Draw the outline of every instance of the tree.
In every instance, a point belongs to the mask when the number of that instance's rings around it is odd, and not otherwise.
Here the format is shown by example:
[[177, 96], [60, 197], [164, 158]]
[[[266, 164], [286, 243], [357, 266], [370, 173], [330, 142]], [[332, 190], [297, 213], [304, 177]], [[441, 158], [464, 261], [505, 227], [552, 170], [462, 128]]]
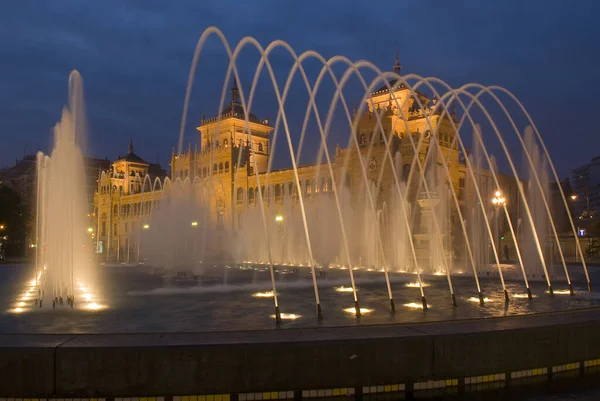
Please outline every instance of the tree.
[[27, 227], [28, 211], [21, 198], [17, 192], [6, 186], [0, 185], [0, 237], [3, 244], [2, 249], [5, 257], [15, 257], [24, 256], [26, 251]]

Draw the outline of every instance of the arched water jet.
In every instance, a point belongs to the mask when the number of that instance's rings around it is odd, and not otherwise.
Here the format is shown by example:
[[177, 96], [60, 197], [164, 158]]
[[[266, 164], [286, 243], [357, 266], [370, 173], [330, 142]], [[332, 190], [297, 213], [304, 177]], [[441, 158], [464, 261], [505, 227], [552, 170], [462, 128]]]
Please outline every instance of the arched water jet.
[[[451, 96], [451, 101], [455, 101], [459, 102], [464, 112], [457, 128], [453, 121], [452, 124], [456, 132], [460, 132], [463, 123], [467, 117], [474, 128], [476, 126], [469, 112], [476, 99], [470, 93], [466, 92], [473, 99], [470, 104], [466, 107], [454, 90], [453, 90], [444, 82], [435, 78], [428, 78], [419, 82], [423, 82], [439, 97], [438, 93], [429, 82], [430, 79], [445, 86], [450, 91], [439, 99], [443, 106], [444, 97]], [[531, 301], [532, 296], [524, 265], [519, 247], [517, 236], [516, 234], [505, 203], [503, 207], [509, 226], [519, 261], [527, 291], [528, 297]], [[481, 137], [479, 135], [478, 138], [488, 164], [491, 164], [491, 159], [488, 153]], [[459, 134], [458, 136], [457, 134], [453, 141], [458, 141], [464, 154], [466, 153], [466, 149]], [[474, 179], [473, 169], [468, 158], [466, 158], [467, 168], [471, 175], [472, 179]], [[491, 171], [496, 187], [500, 187], [495, 171]], [[474, 134], [478, 135], [480, 131], [474, 130]]]
[[[566, 264], [556, 228], [552, 214], [542, 187], [538, 172], [536, 170], [532, 158], [522, 137], [512, 117], [503, 104], [491, 90], [485, 88], [485, 92], [489, 94], [500, 106], [509, 120], [522, 146], [525, 155], [532, 169], [532, 173], [545, 206], [554, 236], [556, 241], [568, 284], [570, 293], [573, 294], [573, 289], [569, 273]], [[539, 243], [539, 235], [536, 231], [536, 235]], [[551, 294], [552, 292], [551, 284], [549, 290]], [[468, 85], [470, 86], [479, 87], [476, 85]], [[548, 274], [547, 269], [545, 267], [546, 274]], [[546, 265], [544, 261], [542, 265]]]
[[[515, 177], [518, 177], [512, 158], [509, 153], [496, 125], [491, 118], [487, 110], [478, 99], [478, 96], [474, 96], [468, 91], [459, 89], [454, 92], [463, 93], [473, 97], [473, 102], [478, 105], [485, 115], [492, 126], [495, 133], [501, 144], [509, 163]], [[545, 262], [544, 256], [539, 243], [539, 239], [531, 213], [526, 197], [521, 186], [518, 184], [519, 191], [525, 207], [526, 213], [533, 228], [536, 233], [535, 238], [536, 239], [535, 244], [546, 275], [546, 280], [549, 288], [549, 292], [552, 293], [552, 288], [549, 275], [548, 274]], [[478, 94], [480, 96], [482, 92]]]
[[[311, 90], [309, 82], [301, 63], [301, 58], [310, 56], [317, 58], [327, 66], [329, 61], [326, 62], [321, 56], [313, 52], [304, 52], [299, 59], [286, 42], [281, 42], [281, 46], [285, 47], [296, 60], [292, 72], [288, 75], [288, 79], [285, 86], [282, 99], [286, 98], [289, 88], [297, 66], [300, 70], [309, 94], [309, 107], [307, 107], [307, 113], [303, 124], [301, 137], [296, 159], [300, 157], [304, 135], [308, 120], [308, 110], [312, 107], [314, 111], [321, 137], [320, 152], [325, 150], [330, 176], [334, 179], [334, 174], [331, 165], [331, 159], [326, 144], [326, 135], [328, 131], [323, 129], [322, 124], [314, 99], [317, 91]], [[342, 228], [344, 248], [349, 265], [349, 272], [352, 285], [356, 312], [356, 316], [360, 316], [360, 310], [354, 282], [353, 269], [348, 249], [348, 241], [344, 224], [344, 220], [341, 214], [340, 201], [337, 191], [341, 186], [336, 185], [334, 181], [331, 187], [333, 187], [337, 210]], [[395, 310], [388, 272], [388, 266], [385, 264], [385, 275], [390, 303], [391, 311]], [[267, 49], [261, 61], [265, 58], [269, 51], [280, 43], [273, 42]], [[278, 113], [275, 129], [276, 133], [281, 117], [281, 113]], [[334, 74], [328, 69], [335, 84], [339, 87]], [[345, 110], [350, 122], [349, 113], [345, 105]], [[254, 92], [255, 85], [251, 88]], [[260, 70], [257, 69], [257, 76]], [[379, 231], [378, 236], [380, 241]]]
[[280, 105], [280, 108], [284, 106]]
[[[462, 125], [464, 118], [468, 116], [470, 120], [472, 125], [475, 126], [469, 113], [470, 108], [476, 99], [465, 109], [464, 105], [458, 96], [456, 95], [454, 90], [445, 94], [440, 98], [443, 106], [443, 98], [451, 95], [459, 101], [463, 107], [463, 110], [466, 110], [463, 116], [459, 125], [459, 129]], [[418, 83], [424, 82], [437, 96], [437, 91], [429, 84], [428, 80], [433, 80], [436, 82], [441, 82], [447, 89], [452, 90], [449, 86], [442, 81], [438, 80], [434, 78], [424, 79], [420, 77], [418, 78], [422, 80]], [[518, 252], [519, 259], [523, 273], [525, 282], [527, 288], [529, 300], [532, 298], [531, 293], [525, 272], [520, 252]], [[507, 212], [506, 207], [504, 204], [504, 209], [511, 228], [511, 233], [515, 233], [514, 232], [511, 221], [508, 215], [508, 210]], [[466, 151], [459, 134], [454, 138], [458, 140], [464, 153]], [[489, 164], [492, 164], [490, 158], [485, 149], [485, 145], [481, 142], [481, 144]], [[498, 181], [494, 171], [492, 170], [492, 175], [495, 181], [497, 187], [499, 187]], [[468, 169], [473, 175], [473, 169], [469, 164]], [[515, 234], [512, 235], [515, 240], [515, 246], [518, 247]], [[465, 93], [473, 98], [473, 96], [468, 92]], [[455, 131], [458, 132], [460, 131], [455, 126]], [[466, 158], [467, 165], [469, 163], [468, 157]], [[491, 120], [488, 114], [488, 120], [491, 121]], [[505, 299], [507, 295], [505, 291]], [[452, 122], [453, 127], [455, 122]], [[475, 189], [478, 189], [477, 185]]]
[[[477, 185], [475, 185], [477, 194], [482, 211], [485, 217], [486, 228], [492, 244], [492, 248], [501, 280], [505, 301], [508, 302], [509, 298], [500, 264], [498, 253], [495, 242], [492, 240], [493, 236], [484, 206], [484, 203]], [[472, 266], [475, 266], [472, 251], [468, 240], [468, 236], [464, 222], [464, 220], [454, 188], [450, 185], [453, 197], [465, 239], [468, 253], [470, 257]], [[479, 280], [477, 279], [478, 292], [480, 305], [484, 305], [484, 297], [479, 284]], [[434, 141], [443, 157], [437, 136], [437, 131], [438, 126], [433, 131], [433, 135]], [[445, 170], [447, 178], [451, 176], [446, 162], [441, 163]], [[411, 95], [414, 96], [416, 89], [410, 87], [405, 78], [404, 81], [407, 86], [411, 91]], [[420, 99], [416, 95], [415, 100], [419, 105], [421, 109], [424, 109]], [[430, 152], [426, 152], [423, 164], [426, 164], [429, 156]], [[430, 129], [433, 128], [428, 116], [426, 116], [427, 122]], [[444, 106], [442, 118], [444, 114], [448, 115], [448, 108]], [[456, 134], [455, 137], [460, 137], [460, 132], [455, 129]], [[441, 101], [438, 107], [443, 107], [443, 103]], [[409, 137], [413, 145], [412, 137], [410, 134]], [[414, 160], [420, 164], [420, 160], [416, 159]], [[452, 125], [454, 126], [454, 121], [450, 120]], [[476, 269], [473, 274], [477, 275]], [[423, 135], [419, 141], [423, 139]], [[466, 150], [462, 150], [466, 153]], [[408, 129], [407, 124], [406, 127]]]
[[[298, 62], [298, 58], [291, 48], [286, 44], [284, 46], [296, 60], [293, 71], [295, 71], [296, 66], [300, 66], [301, 73], [309, 93], [310, 101], [309, 107], [312, 105], [314, 109], [317, 122], [321, 136], [321, 144], [325, 149], [329, 172], [332, 182], [332, 187], [334, 194], [337, 212], [341, 228], [344, 252], [348, 261], [348, 268], [353, 294], [355, 310], [355, 316], [359, 318], [361, 314], [354, 277], [352, 261], [349, 251], [346, 229], [340, 206], [340, 201], [338, 193], [338, 186], [335, 181], [335, 175], [331, 166], [331, 160], [328, 149], [326, 147], [326, 139], [316, 107], [314, 100], [314, 95], [311, 90], [309, 82], [304, 70]], [[264, 53], [256, 73], [253, 84], [250, 99], [253, 99], [254, 91], [259, 74], [264, 60], [268, 60], [268, 53], [278, 46], [280, 42], [274, 42], [269, 45]], [[288, 77], [281, 99], [280, 105], [283, 105], [287, 97], [293, 73], [290, 73]], [[277, 115], [275, 130], [274, 141], [280, 124], [283, 109]], [[302, 143], [300, 143], [297, 155], [295, 160], [299, 159]], [[390, 294], [390, 302], [393, 311], [394, 309], [393, 300]], [[307, 121], [304, 122], [302, 130], [305, 132]], [[291, 143], [290, 145], [290, 152], [292, 152]], [[272, 83], [276, 86], [276, 80]], [[270, 170], [271, 161], [268, 170]]]
[[[551, 158], [538, 130], [529, 113], [518, 99], [509, 91], [501, 87], [495, 86], [491, 86], [488, 88], [492, 91], [497, 90], [509, 95], [514, 102], [519, 105], [529, 122], [529, 124], [533, 129], [539, 142], [541, 145], [552, 172], [555, 180], [559, 183], [559, 178]], [[570, 210], [567, 199], [561, 186], [559, 185], [559, 191], [565, 207], [575, 240], [577, 251], [580, 256], [588, 285], [588, 291], [592, 292], [592, 288], [588, 270], [580, 243]]]

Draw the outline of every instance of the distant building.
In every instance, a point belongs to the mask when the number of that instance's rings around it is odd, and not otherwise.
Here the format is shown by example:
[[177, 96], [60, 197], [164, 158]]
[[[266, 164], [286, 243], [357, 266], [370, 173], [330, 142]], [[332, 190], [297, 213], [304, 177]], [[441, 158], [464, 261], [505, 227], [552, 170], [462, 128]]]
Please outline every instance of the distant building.
[[23, 157], [23, 160], [17, 160], [14, 166], [0, 169], [0, 184], [8, 187], [19, 194], [23, 202], [28, 206], [32, 205], [32, 200], [34, 196], [36, 167], [36, 157], [34, 153]]
[[[574, 194], [569, 179], [566, 178], [558, 183], [554, 182], [550, 184], [549, 191], [549, 204], [556, 227], [557, 233], [560, 235], [564, 234], [568, 235], [572, 235], [572, 228], [569, 219], [569, 212], [574, 219], [578, 218], [575, 211], [575, 203], [572, 197]], [[564, 206], [565, 200], [563, 199], [562, 192], [566, 198], [568, 209]], [[577, 220], [574, 221], [577, 225]]]
[[[0, 182], [4, 185], [12, 189], [19, 194], [23, 202], [32, 210], [36, 196], [36, 154], [25, 155], [22, 160], [17, 160], [14, 166], [0, 169]], [[94, 193], [97, 187], [97, 181], [99, 172], [108, 169], [111, 163], [108, 159], [101, 159], [88, 157], [84, 157], [85, 173], [86, 197], [87, 202], [91, 205]]]
[[600, 208], [600, 156], [594, 158], [588, 163], [573, 170], [572, 175], [572, 184], [574, 199], [574, 220], [598, 221], [598, 211]]
[[[17, 160], [14, 166], [0, 169], [0, 184], [10, 188], [19, 194], [25, 209], [30, 211], [30, 222], [28, 223], [29, 243], [34, 243], [32, 230], [35, 225], [33, 221], [35, 217], [37, 178], [37, 159], [35, 153], [24, 156], [22, 160]], [[97, 188], [97, 182], [100, 172], [110, 168], [111, 162], [107, 159], [103, 159], [84, 157], [85, 175], [85, 200], [88, 207], [89, 218], [93, 216], [93, 200], [94, 194]]]
[[127, 154], [119, 157], [100, 174], [96, 185], [93, 205], [95, 209], [94, 214], [95, 218], [94, 225], [98, 234], [96, 238], [97, 252], [105, 254], [113, 250], [115, 259], [120, 259], [121, 251], [129, 256], [132, 248], [137, 244], [138, 233], [143, 223], [142, 216], [146, 215], [156, 208], [162, 194], [162, 190], [153, 190], [154, 183], [158, 177], [161, 189], [165, 178], [169, 175], [159, 164], [149, 163], [134, 153], [132, 138], [130, 140]]

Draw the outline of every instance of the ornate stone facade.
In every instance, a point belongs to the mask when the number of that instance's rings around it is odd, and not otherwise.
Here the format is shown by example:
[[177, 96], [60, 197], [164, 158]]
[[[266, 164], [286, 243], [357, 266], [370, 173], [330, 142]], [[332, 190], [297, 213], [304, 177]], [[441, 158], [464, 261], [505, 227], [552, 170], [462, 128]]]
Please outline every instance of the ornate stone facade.
[[[294, 168], [268, 171], [272, 155], [271, 138], [273, 127], [268, 120], [249, 114], [247, 128], [244, 110], [240, 102], [235, 81], [231, 91], [231, 101], [219, 116], [202, 120], [199, 129], [201, 148], [172, 155], [170, 182], [189, 182], [195, 193], [199, 188], [210, 186], [210, 222], [220, 232], [222, 242], [232, 239], [242, 223], [242, 214], [246, 208], [256, 207], [258, 198], [262, 195], [266, 206], [276, 213], [282, 210], [286, 199], [296, 204], [298, 200], [298, 179], [304, 199], [331, 194], [334, 185], [346, 185], [357, 197], [364, 193], [364, 182], [378, 183], [377, 202], [390, 201], [397, 182], [407, 183], [410, 201], [415, 204], [421, 192], [419, 164], [424, 164], [432, 142], [432, 132], [437, 132], [440, 148], [433, 154], [439, 167], [445, 162], [449, 173], [444, 175], [446, 185], [452, 185], [462, 205], [466, 196], [470, 196], [465, 184], [468, 180], [464, 157], [454, 137], [456, 118], [455, 112], [446, 112], [432, 99], [421, 93], [414, 95], [403, 85], [397, 86], [392, 95], [387, 85], [375, 91], [365, 104], [359, 116], [353, 115], [357, 125], [353, 131], [353, 139], [347, 148], [337, 147], [334, 154], [330, 154], [332, 168], [326, 163], [298, 167], [296, 178]], [[133, 257], [137, 257], [140, 231], [162, 197], [162, 184], [155, 185], [156, 175], [146, 178], [149, 164], [135, 156], [131, 145], [129, 154], [113, 163], [110, 174], [102, 174], [94, 203], [98, 209], [98, 243], [103, 245], [100, 250], [111, 258], [131, 261]], [[518, 204], [517, 181], [510, 177], [498, 174], [501, 187], [511, 208]], [[485, 182], [483, 196], [490, 196], [497, 188], [492, 183], [489, 171], [479, 169], [478, 173]], [[415, 177], [411, 177], [411, 165], [416, 152], [419, 160], [412, 170]], [[451, 219], [456, 224], [455, 208]], [[394, 68], [399, 72], [399, 62]]]

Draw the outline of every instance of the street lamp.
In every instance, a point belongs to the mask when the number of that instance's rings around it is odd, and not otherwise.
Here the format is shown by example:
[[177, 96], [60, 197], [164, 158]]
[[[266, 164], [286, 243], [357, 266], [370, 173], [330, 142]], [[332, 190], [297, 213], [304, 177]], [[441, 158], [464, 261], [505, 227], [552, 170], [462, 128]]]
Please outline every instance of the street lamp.
[[92, 227], [88, 227], [87, 230], [90, 234], [91, 233], [93, 232], [93, 228]]
[[0, 224], [0, 230], [4, 230], [5, 229], [5, 225], [4, 224]]
[[150, 228], [150, 225], [148, 224], [144, 224], [143, 226], [143, 230], [144, 229], [146, 230]]
[[[500, 252], [500, 237], [499, 230], [500, 232], [499, 221], [499, 211], [500, 207], [504, 207], [506, 204], [506, 199], [502, 195], [500, 190], [497, 190], [494, 195], [496, 195], [492, 198], [492, 202], [496, 209], [495, 212], [496, 237], [497, 247], [496, 245], [497, 252]], [[507, 255], [505, 256], [508, 260]]]
[[[587, 214], [588, 218], [591, 218], [592, 216], [590, 208], [590, 203], [588, 194], [584, 194], [583, 196], [585, 197], [586, 203], [586, 208], [583, 213], [579, 216], [579, 219], [583, 219]], [[575, 194], [571, 195], [571, 197], [572, 201], [577, 201], [579, 198], [579, 196]]]
[[[193, 257], [197, 256], [196, 255], [197, 241], [196, 235], [196, 232], [195, 231], [192, 235], [193, 247]], [[191, 227], [196, 228], [198, 225], [198, 221], [195, 220], [191, 222]]]
[[275, 220], [279, 225], [280, 231], [281, 251], [281, 262], [283, 265], [284, 261], [284, 230], [282, 222], [283, 222], [283, 216], [281, 215], [277, 215], [276, 217], [275, 215]]

